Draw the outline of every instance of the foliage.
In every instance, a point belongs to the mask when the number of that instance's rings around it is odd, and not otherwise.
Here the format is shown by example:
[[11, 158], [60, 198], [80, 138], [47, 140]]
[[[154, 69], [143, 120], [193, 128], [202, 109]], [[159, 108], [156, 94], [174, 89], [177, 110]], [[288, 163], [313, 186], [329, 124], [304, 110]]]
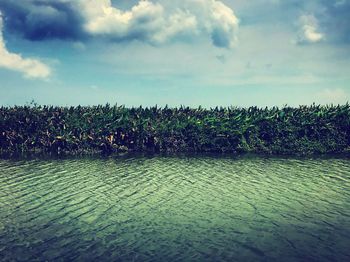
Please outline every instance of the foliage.
[[350, 151], [350, 104], [334, 106], [319, 106], [319, 105], [277, 108], [260, 108], [256, 107], [244, 108], [237, 108], [233, 107], [204, 109], [200, 107], [195, 109], [187, 107], [173, 108], [160, 108], [156, 106], [149, 108], [128, 108], [118, 105], [65, 107], [39, 106], [35, 105], [28, 106], [0, 107], [0, 150], [4, 152], [33, 151], [78, 153], [83, 152], [102, 152], [107, 153], [130, 150], [135, 151], [171, 151], [220, 152], [241, 153], [245, 152], [279, 154], [346, 153]]

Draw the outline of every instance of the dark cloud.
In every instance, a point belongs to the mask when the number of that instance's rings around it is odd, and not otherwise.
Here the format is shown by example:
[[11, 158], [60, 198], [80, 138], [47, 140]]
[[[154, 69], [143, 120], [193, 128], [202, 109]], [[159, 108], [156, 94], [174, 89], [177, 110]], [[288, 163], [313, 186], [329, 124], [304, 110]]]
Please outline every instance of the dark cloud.
[[328, 1], [322, 0], [323, 4], [326, 8], [325, 12], [320, 14], [320, 23], [325, 29], [329, 36], [330, 40], [341, 43], [345, 43], [350, 44], [350, 1]]
[[86, 35], [81, 28], [82, 22], [82, 17], [76, 12], [71, 4], [67, 2], [53, 1], [31, 1], [33, 0], [22, 1], [0, 0], [0, 10], [4, 13], [6, 29], [12, 32], [19, 33], [25, 38], [31, 40], [60, 39], [80, 39]]
[[[78, 2], [85, 2], [80, 0], [0, 0], [0, 10], [4, 13], [6, 30], [12, 33], [18, 33], [27, 39], [35, 41], [49, 39], [77, 40], [81, 41], [85, 38], [101, 36], [109, 38], [115, 41], [124, 41], [137, 40], [152, 43], [162, 42], [164, 40], [158, 40], [160, 30], [165, 32], [164, 38], [169, 38], [169, 32], [166, 28], [172, 26], [172, 31], [177, 24], [160, 24], [158, 30], [135, 18], [130, 26], [130, 30], [125, 33], [120, 33], [118, 24], [107, 26], [99, 33], [87, 31], [84, 27], [88, 21], [84, 10], [77, 9]], [[295, 26], [296, 22], [301, 15], [314, 15], [319, 24], [319, 29], [324, 33], [326, 42], [350, 44], [350, 0], [311, 0], [307, 1], [297, 0], [257, 0], [248, 2], [244, 1], [245, 8], [241, 9], [242, 24], [261, 24], [269, 22], [287, 23]], [[232, 46], [235, 33], [232, 25], [225, 26], [225, 21], [218, 21], [211, 22], [212, 32], [204, 32], [210, 35], [215, 46], [222, 47]], [[205, 0], [187, 1], [199, 3], [189, 10], [200, 23], [211, 20], [210, 13], [200, 15], [201, 3], [207, 7], [220, 1]], [[112, 0], [113, 4], [122, 10], [129, 10], [138, 4], [139, 0]], [[150, 22], [172, 16], [167, 11], [159, 17], [150, 16]], [[178, 29], [174, 36], [181, 37], [183, 30]], [[106, 1], [90, 1], [91, 5], [97, 5]], [[158, 33], [157, 40], [153, 39], [153, 32]], [[176, 5], [181, 6], [185, 1], [181, 0]], [[191, 27], [186, 34], [191, 36]], [[158, 1], [153, 2], [164, 3], [168, 1]], [[232, 1], [233, 8], [236, 2]], [[221, 14], [214, 17], [223, 17]], [[209, 12], [215, 12], [216, 8]], [[238, 1], [236, 5], [240, 6]]]
[[234, 7], [241, 20], [241, 26], [250, 26], [272, 24], [272, 25], [281, 24], [294, 28], [296, 32], [300, 30], [300, 25], [299, 20], [301, 16], [308, 15], [312, 15], [317, 19], [320, 32], [325, 35], [324, 43], [343, 44], [350, 44], [350, 0], [265, 0], [253, 0], [249, 1], [245, 0], [227, 0], [233, 8]]
[[3, 28], [3, 17], [0, 11], [0, 68], [4, 68], [10, 70], [21, 72], [25, 77], [30, 78], [40, 78], [47, 79], [51, 74], [51, 70], [49, 66], [37, 59], [31, 58], [24, 58], [21, 54], [17, 54], [12, 52], [8, 50], [4, 41], [2, 32]]
[[231, 41], [230, 37], [226, 34], [223, 28], [216, 28], [218, 29], [214, 29], [212, 33], [212, 40], [214, 44], [215, 45], [219, 47], [225, 47], [230, 46], [230, 41]]
[[226, 56], [224, 55], [217, 55], [216, 57], [218, 61], [222, 63], [223, 64], [225, 64], [227, 60]]
[[17, 33], [30, 40], [44, 40], [48, 39], [77, 40], [81, 41], [85, 38], [102, 38], [118, 42], [136, 40], [156, 45], [163, 44], [175, 40], [184, 40], [201, 35], [210, 36], [215, 47], [230, 48], [236, 44], [236, 34], [239, 22], [232, 9], [219, 0], [181, 0], [174, 4], [169, 1], [138, 1], [134, 0], [130, 1], [123, 0], [119, 1], [99, 0], [25, 0], [21, 1], [9, 0], [0, 0], [0, 9], [4, 14], [6, 31]]
[[313, 0], [309, 1], [287, 0], [283, 0], [285, 1], [280, 1], [283, 9], [288, 10], [294, 8], [298, 13], [309, 14], [313, 15], [317, 18], [319, 25], [321, 31], [324, 32], [325, 36], [327, 42], [337, 43], [341, 43], [350, 44], [350, 0], [336, 0], [332, 1], [328, 0]]

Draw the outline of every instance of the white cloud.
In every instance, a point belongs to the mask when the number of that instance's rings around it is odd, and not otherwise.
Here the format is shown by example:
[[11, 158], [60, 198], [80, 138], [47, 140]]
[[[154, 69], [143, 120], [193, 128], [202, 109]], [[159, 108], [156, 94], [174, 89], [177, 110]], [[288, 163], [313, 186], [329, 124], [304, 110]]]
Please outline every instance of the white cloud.
[[236, 35], [239, 22], [232, 9], [217, 0], [181, 0], [176, 2], [176, 5], [163, 3], [163, 5], [146, 0], [140, 1], [129, 10], [125, 11], [113, 6], [110, 0], [83, 0], [76, 2], [77, 8], [85, 19], [84, 28], [87, 33], [94, 36], [103, 36], [120, 41], [131, 40], [139, 40], [154, 44], [162, 44], [177, 38], [184, 38], [197, 37], [201, 35], [209, 35], [215, 46], [229, 48], [233, 47], [236, 42]]
[[324, 39], [324, 34], [323, 34], [317, 31], [319, 30], [318, 22], [314, 15], [303, 15], [299, 18], [299, 22], [301, 27], [300, 32], [298, 38], [298, 42], [301, 43], [315, 43], [320, 41]]
[[316, 96], [317, 102], [325, 104], [332, 104], [330, 103], [337, 104], [344, 104], [350, 101], [350, 94], [345, 91], [344, 89], [338, 88], [326, 88], [316, 94]]
[[232, 48], [236, 44], [237, 38], [237, 33], [239, 21], [234, 12], [231, 8], [227, 6], [220, 1], [212, 0], [185, 0], [185, 5], [189, 11], [194, 13], [198, 21], [198, 26], [200, 31], [206, 33], [210, 35], [215, 46], [224, 47]]
[[86, 48], [85, 44], [79, 41], [75, 42], [72, 44], [73, 45], [71, 46], [77, 50], [82, 51], [86, 50]]
[[51, 69], [46, 65], [40, 61], [36, 59], [30, 58], [24, 58], [19, 54], [12, 53], [7, 50], [3, 37], [2, 31], [3, 29], [3, 19], [0, 11], [0, 67], [16, 71], [23, 73], [25, 77], [32, 78], [42, 78], [44, 79], [49, 77], [51, 73]]
[[336, 7], [342, 6], [346, 4], [346, 0], [336, 0], [335, 4], [333, 5]]

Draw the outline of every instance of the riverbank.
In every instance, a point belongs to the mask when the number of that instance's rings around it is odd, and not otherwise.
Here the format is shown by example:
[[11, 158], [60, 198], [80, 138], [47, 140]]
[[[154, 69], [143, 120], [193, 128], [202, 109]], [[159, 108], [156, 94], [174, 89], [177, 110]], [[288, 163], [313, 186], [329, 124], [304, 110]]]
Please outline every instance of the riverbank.
[[23, 152], [77, 154], [107, 154], [125, 152], [208, 152], [238, 154], [247, 153], [278, 155], [344, 154], [350, 153], [350, 105], [346, 104], [341, 106], [303, 106], [296, 108], [289, 107], [279, 108], [259, 108], [255, 107], [245, 108], [220, 108], [206, 109], [200, 108], [194, 109], [186, 107], [174, 108], [161, 108], [157, 107], [145, 108], [127, 108], [123, 106], [60, 107], [42, 106], [26, 106], [0, 107], [0, 151], [4, 153]]

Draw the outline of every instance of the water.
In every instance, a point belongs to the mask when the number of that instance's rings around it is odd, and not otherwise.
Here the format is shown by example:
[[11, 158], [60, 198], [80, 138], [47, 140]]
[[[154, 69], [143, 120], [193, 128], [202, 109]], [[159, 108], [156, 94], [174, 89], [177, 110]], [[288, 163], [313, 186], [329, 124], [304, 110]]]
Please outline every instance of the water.
[[346, 159], [300, 159], [207, 157], [141, 157], [64, 159], [0, 160], [0, 261], [210, 261], [350, 261], [350, 161]]

